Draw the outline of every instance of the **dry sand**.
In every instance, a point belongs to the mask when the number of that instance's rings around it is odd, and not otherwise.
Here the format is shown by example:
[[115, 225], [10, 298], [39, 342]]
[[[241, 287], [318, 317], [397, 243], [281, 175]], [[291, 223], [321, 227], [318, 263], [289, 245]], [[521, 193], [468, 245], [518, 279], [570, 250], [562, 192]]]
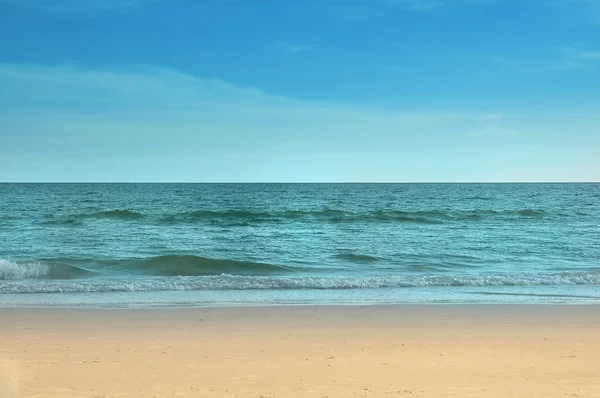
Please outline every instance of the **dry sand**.
[[0, 396], [39, 397], [396, 397], [600, 397], [600, 306], [435, 306], [418, 306], [243, 308], [131, 310], [17, 309], [0, 309], [0, 374]]

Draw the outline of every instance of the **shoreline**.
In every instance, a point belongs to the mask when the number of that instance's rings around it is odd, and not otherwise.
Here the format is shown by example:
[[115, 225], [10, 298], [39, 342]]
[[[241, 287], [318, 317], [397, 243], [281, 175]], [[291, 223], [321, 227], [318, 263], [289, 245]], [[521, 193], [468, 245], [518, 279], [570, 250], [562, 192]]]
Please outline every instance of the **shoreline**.
[[[301, 289], [197, 290], [109, 292], [37, 293], [8, 293], [0, 294], [0, 308], [168, 308], [243, 307], [300, 306], [309, 305], [313, 306], [410, 305], [531, 305], [600, 305], [600, 296], [597, 285], [538, 285], [530, 286], [441, 287], [389, 288], [326, 289]], [[12, 286], [9, 281], [6, 286]]]
[[4, 306], [0, 307], [0, 322], [4, 315], [15, 312], [26, 313], [108, 313], [136, 313], [165, 312], [178, 313], [186, 311], [191, 312], [248, 312], [254, 313], [288, 311], [299, 313], [313, 311], [355, 311], [359, 313], [369, 310], [379, 312], [387, 310], [407, 310], [412, 313], [419, 309], [437, 310], [444, 309], [449, 309], [454, 313], [461, 313], [462, 309], [493, 310], [500, 314], [507, 312], [513, 309], [524, 313], [541, 309], [550, 314], [560, 309], [575, 308], [582, 308], [584, 312], [597, 310], [600, 318], [600, 302], [563, 302], [559, 303], [549, 302], [535, 302], [531, 303], [521, 302], [466, 302], [462, 303], [450, 302], [446, 303], [432, 302], [409, 303], [365, 303], [361, 304], [347, 303], [334, 304], [330, 303], [295, 303], [266, 303], [198, 305], [128, 306], [82, 306], [56, 305]]

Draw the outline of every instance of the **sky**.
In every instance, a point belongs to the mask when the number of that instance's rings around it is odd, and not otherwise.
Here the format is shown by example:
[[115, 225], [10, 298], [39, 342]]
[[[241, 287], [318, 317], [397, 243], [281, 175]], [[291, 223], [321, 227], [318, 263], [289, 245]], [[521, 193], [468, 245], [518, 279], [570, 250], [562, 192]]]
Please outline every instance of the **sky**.
[[600, 181], [600, 0], [94, 0], [0, 0], [0, 181], [9, 182], [475, 182]]

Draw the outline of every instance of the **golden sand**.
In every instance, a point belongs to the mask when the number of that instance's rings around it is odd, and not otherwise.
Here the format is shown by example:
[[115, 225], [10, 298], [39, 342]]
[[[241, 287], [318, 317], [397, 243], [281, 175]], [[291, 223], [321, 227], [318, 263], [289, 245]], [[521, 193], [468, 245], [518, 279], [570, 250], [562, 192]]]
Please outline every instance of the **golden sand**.
[[594, 306], [423, 306], [243, 308], [131, 310], [0, 309], [0, 397], [134, 397], [526, 397], [600, 397], [600, 307]]

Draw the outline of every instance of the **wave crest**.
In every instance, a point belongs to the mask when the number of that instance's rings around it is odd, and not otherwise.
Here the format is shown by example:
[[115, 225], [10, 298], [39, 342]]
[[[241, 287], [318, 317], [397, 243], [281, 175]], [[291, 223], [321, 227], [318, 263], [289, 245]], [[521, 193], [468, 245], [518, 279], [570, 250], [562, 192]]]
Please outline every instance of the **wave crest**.
[[108, 260], [76, 259], [45, 259], [33, 262], [12, 262], [0, 259], [0, 279], [70, 279], [97, 274], [143, 276], [185, 277], [198, 276], [212, 276], [225, 274], [247, 276], [275, 275], [294, 271], [296, 268], [256, 262], [222, 259], [214, 259], [190, 255], [168, 255], [164, 256], [136, 259]]
[[373, 256], [361, 254], [351, 253], [342, 253], [335, 256], [337, 258], [351, 262], [360, 263], [373, 263], [379, 261], [379, 258]]
[[102, 219], [120, 221], [132, 221], [145, 220], [170, 225], [175, 225], [183, 223], [225, 223], [231, 225], [251, 225], [252, 223], [296, 221], [314, 221], [338, 223], [349, 222], [383, 222], [429, 224], [438, 224], [448, 222], [470, 222], [491, 219], [503, 220], [508, 221], [542, 219], [551, 215], [545, 211], [536, 209], [494, 210], [488, 209], [456, 211], [431, 210], [413, 211], [382, 209], [359, 212], [347, 210], [326, 208], [321, 210], [294, 210], [272, 211], [258, 211], [239, 209], [209, 210], [202, 210], [162, 215], [149, 215], [126, 209], [119, 209], [72, 215], [63, 218], [52, 215], [48, 215], [44, 224], [51, 225], [74, 226], [79, 225], [86, 220]]
[[293, 271], [293, 268], [284, 266], [255, 262], [220, 259], [214, 259], [190, 255], [168, 255], [144, 259], [123, 260], [119, 263], [119, 267], [132, 270], [140, 271], [141, 273], [162, 276], [206, 276], [226, 274], [237, 275], [267, 275], [275, 273], [281, 273]]
[[324, 209], [322, 210], [290, 210], [275, 212], [269, 212], [245, 210], [202, 210], [165, 216], [160, 221], [168, 223], [191, 222], [238, 222], [246, 225], [250, 222], [274, 222], [290, 220], [309, 220], [313, 219], [338, 223], [343, 222], [387, 222], [433, 224], [446, 222], [475, 221], [489, 218], [510, 219], [508, 220], [542, 218], [548, 216], [548, 213], [542, 210], [529, 209], [507, 210], [486, 210], [452, 211], [433, 210], [419, 211], [385, 210], [376, 210], [365, 212], [359, 212], [337, 209]]
[[33, 279], [72, 279], [84, 276], [91, 272], [73, 265], [61, 263], [27, 262], [11, 262], [0, 258], [0, 280]]
[[144, 218], [146, 216], [143, 214], [135, 211], [127, 210], [115, 209], [112, 210], [97, 212], [80, 216], [82, 218], [99, 218], [118, 219], [122, 219], [127, 220]]
[[84, 213], [66, 216], [56, 216], [53, 214], [46, 215], [42, 225], [57, 226], [69, 227], [80, 226], [87, 220], [102, 219], [113, 220], [134, 221], [146, 218], [146, 215], [135, 211], [115, 209], [116, 210], [111, 210], [88, 213]]

